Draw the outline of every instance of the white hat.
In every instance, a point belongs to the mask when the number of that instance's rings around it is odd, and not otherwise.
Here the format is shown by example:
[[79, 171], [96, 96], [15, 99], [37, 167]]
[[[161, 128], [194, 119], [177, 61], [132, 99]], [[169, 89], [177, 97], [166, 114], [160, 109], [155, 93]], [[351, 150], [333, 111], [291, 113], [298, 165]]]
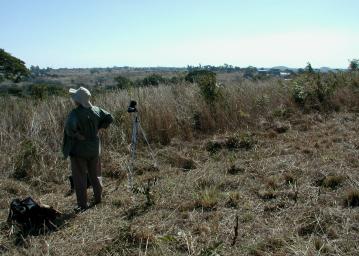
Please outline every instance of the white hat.
[[78, 90], [70, 88], [69, 91], [69, 93], [73, 95], [71, 96], [74, 101], [80, 104], [84, 107], [86, 108], [90, 108], [92, 106], [89, 99], [90, 99], [91, 95], [90, 91], [87, 89], [83, 87], [79, 87], [81, 88], [77, 89]]

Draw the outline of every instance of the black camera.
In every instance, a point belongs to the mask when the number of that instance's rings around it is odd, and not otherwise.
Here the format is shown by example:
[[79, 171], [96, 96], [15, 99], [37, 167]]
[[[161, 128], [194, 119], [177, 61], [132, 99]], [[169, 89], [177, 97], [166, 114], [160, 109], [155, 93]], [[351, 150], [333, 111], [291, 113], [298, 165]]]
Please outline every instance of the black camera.
[[131, 100], [129, 105], [128, 108], [128, 113], [132, 113], [137, 112], [137, 107], [136, 109], [137, 103], [137, 102], [133, 100]]

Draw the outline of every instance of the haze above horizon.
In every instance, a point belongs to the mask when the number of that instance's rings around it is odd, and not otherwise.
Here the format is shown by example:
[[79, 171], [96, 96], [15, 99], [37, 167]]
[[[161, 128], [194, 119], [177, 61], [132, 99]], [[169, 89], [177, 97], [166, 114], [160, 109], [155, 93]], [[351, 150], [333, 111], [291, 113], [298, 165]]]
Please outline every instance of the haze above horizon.
[[359, 31], [357, 27], [359, 23], [359, 1], [351, 0], [334, 0], [330, 1], [318, 0], [289, 1], [281, 0], [256, 0], [192, 1], [188, 0], [176, 1], [155, 0], [151, 1], [109, 0], [104, 1], [84, 0], [25, 1], [17, 0], [7, 1], [1, 0], [1, 21], [0, 48], [25, 61], [27, 66], [34, 65], [53, 68], [130, 66], [141, 67], [155, 66], [182, 67], [189, 65], [221, 65], [225, 63], [242, 67], [250, 66], [263, 67], [283, 66], [294, 67], [304, 67], [308, 61], [315, 67], [347, 68], [349, 59], [359, 58]]

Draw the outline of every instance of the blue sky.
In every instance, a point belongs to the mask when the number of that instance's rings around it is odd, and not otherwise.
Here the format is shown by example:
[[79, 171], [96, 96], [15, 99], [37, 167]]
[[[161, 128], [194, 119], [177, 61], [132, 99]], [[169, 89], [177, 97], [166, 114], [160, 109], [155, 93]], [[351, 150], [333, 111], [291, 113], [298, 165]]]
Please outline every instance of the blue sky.
[[213, 1], [195, 0], [172, 1], [168, 0], [97, 0], [0, 0], [0, 47], [26, 62], [27, 66], [36, 65], [43, 67], [101, 67], [124, 66], [182, 66], [203, 64], [219, 65], [226, 63], [243, 67], [251, 65], [259, 67], [268, 67], [282, 65], [293, 67], [304, 67], [308, 61], [315, 67], [327, 66], [343, 68], [348, 66], [348, 59], [359, 58], [359, 1], [353, 0], [232, 0]]

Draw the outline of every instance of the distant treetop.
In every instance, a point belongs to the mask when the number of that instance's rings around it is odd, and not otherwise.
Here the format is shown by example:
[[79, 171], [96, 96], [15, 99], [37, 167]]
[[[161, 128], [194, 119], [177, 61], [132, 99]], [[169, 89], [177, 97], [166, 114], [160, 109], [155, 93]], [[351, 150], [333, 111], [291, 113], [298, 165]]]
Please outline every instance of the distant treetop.
[[359, 59], [353, 59], [351, 60], [350, 61], [349, 68], [351, 71], [355, 71], [359, 70]]
[[13, 56], [2, 49], [0, 49], [0, 82], [4, 81], [5, 80], [10, 80], [14, 82], [20, 82], [23, 78], [28, 77], [30, 73], [28, 69], [26, 67], [24, 61], [21, 60]]

